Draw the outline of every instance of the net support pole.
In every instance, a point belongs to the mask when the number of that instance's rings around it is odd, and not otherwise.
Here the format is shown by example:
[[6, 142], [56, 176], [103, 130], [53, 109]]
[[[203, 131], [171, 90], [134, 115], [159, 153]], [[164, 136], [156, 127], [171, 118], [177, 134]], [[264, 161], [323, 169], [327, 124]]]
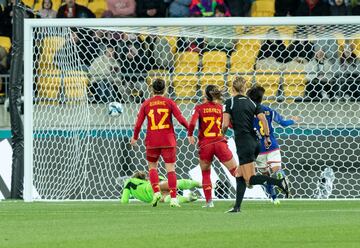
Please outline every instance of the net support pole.
[[24, 127], [24, 145], [25, 143], [24, 152], [24, 201], [29, 202], [33, 201], [33, 139], [33, 65], [32, 61], [33, 39], [33, 35], [32, 28], [29, 22], [30, 18], [24, 21]]
[[12, 162], [11, 199], [22, 199], [23, 195], [24, 156], [24, 144], [23, 125], [19, 109], [21, 105], [22, 86], [22, 77], [23, 41], [23, 25], [24, 11], [19, 5], [19, 0], [17, 0], [13, 8], [13, 29], [12, 52], [12, 56], [10, 76], [10, 114], [12, 138], [11, 141], [13, 151]]

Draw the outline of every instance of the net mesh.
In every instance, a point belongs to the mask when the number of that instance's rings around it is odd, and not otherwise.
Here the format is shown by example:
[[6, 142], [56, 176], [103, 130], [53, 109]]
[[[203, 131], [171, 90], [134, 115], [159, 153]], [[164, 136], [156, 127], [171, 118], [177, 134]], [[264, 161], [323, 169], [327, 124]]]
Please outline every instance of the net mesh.
[[[299, 116], [301, 120], [296, 126], [282, 127], [273, 123], [282, 151], [283, 166], [292, 186], [292, 198], [358, 198], [360, 193], [360, 169], [357, 157], [360, 152], [359, 119], [359, 63], [360, 43], [358, 25], [310, 26], [239, 26], [183, 27], [115, 27], [111, 28], [41, 27], [33, 28], [33, 101], [34, 187], [36, 191], [35, 198], [48, 200], [81, 199], [118, 199], [122, 191], [121, 179], [129, 177], [135, 170], [147, 170], [143, 141], [137, 148], [131, 148], [129, 144], [136, 115], [142, 101], [150, 96], [149, 85], [155, 77], [165, 79], [167, 86], [167, 95], [176, 101], [185, 117], [189, 119], [194, 106], [202, 101], [202, 90], [206, 84], [217, 84], [230, 96], [231, 81], [240, 74], [247, 79], [249, 86], [256, 83], [266, 88], [265, 103], [286, 117]], [[177, 170], [178, 178], [199, 178], [197, 148], [188, 144], [185, 130], [176, 123], [175, 127], [178, 139]], [[213, 163], [213, 180], [217, 180], [214, 195], [218, 198], [235, 198], [234, 181], [217, 160]], [[326, 195], [317, 193], [324, 183], [331, 182], [331, 192]], [[334, 179], [328, 180], [322, 175], [325, 169], [334, 171]], [[254, 188], [247, 197], [265, 197]], [[166, 175], [164, 167], [160, 166], [160, 173]]]

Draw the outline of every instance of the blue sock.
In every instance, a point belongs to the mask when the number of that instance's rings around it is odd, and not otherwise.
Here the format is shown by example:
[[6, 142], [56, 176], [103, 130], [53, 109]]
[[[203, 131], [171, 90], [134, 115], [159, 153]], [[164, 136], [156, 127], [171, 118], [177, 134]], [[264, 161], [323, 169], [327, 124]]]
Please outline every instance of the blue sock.
[[270, 184], [265, 184], [265, 187], [266, 191], [270, 196], [274, 201], [277, 197], [276, 191], [275, 190], [274, 185]]

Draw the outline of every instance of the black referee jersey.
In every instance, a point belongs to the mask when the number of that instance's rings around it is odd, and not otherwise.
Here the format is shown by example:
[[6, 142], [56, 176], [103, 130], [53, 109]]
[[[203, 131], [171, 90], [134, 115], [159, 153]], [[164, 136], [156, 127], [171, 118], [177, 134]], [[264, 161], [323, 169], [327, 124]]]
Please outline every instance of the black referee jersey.
[[235, 135], [235, 137], [246, 134], [251, 134], [255, 135], [254, 128], [254, 117], [258, 115], [259, 113], [263, 113], [263, 111], [260, 104], [257, 104], [250, 99], [246, 96], [241, 95], [237, 95], [225, 101], [224, 112], [230, 114], [233, 127]]

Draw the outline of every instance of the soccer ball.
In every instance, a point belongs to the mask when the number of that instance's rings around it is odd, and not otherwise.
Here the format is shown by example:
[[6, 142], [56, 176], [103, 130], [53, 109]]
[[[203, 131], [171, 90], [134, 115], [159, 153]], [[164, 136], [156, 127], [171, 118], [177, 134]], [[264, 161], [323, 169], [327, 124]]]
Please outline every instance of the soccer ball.
[[111, 116], [120, 116], [118, 115], [122, 114], [123, 110], [121, 103], [117, 102], [111, 102], [110, 104], [109, 102], [108, 109], [108, 114]]

